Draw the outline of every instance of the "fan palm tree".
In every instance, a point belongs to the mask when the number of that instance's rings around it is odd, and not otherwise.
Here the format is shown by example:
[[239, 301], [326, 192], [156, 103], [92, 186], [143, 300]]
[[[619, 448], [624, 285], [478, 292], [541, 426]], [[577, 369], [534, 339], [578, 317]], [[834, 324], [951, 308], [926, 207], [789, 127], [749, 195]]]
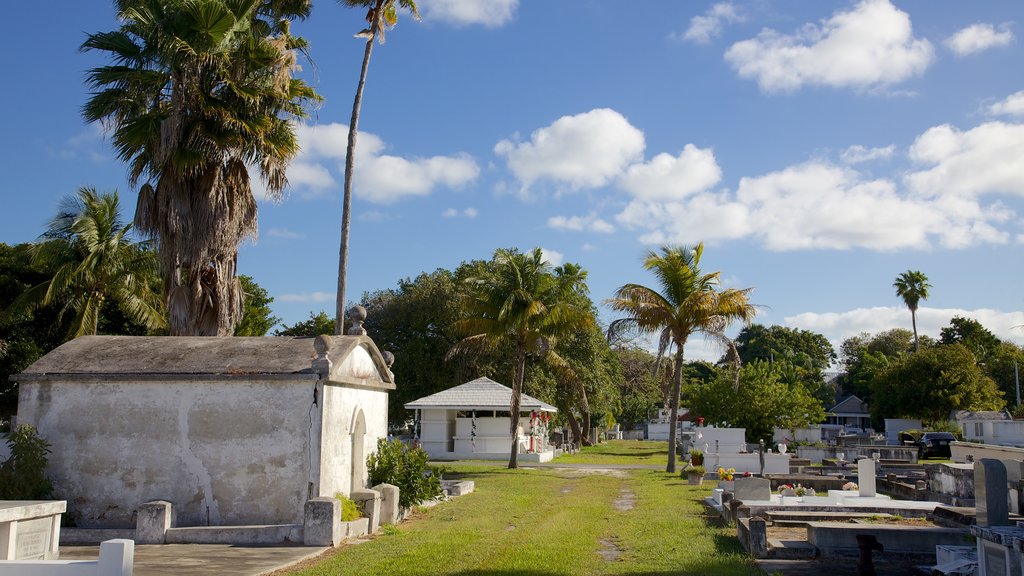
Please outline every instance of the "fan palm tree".
[[692, 334], [702, 334], [727, 344], [731, 342], [723, 332], [732, 321], [739, 320], [749, 323], [756, 314], [756, 307], [749, 303], [748, 297], [752, 289], [719, 289], [720, 272], [705, 273], [699, 268], [704, 247], [702, 243], [691, 248], [664, 246], [660, 252], [650, 251], [643, 263], [644, 268], [655, 273], [661, 291], [638, 284], [626, 284], [617, 290], [614, 297], [605, 301], [616, 312], [625, 312], [629, 316], [612, 321], [609, 330], [613, 333], [623, 330], [659, 335], [658, 359], [674, 348], [673, 382], [669, 400], [671, 418], [667, 472], [675, 472], [676, 425], [684, 365], [684, 346]]
[[491, 265], [485, 273], [467, 280], [469, 317], [455, 323], [455, 331], [466, 336], [453, 346], [448, 356], [485, 350], [493, 350], [507, 346], [513, 353], [513, 380], [509, 412], [512, 441], [508, 468], [518, 468], [518, 429], [522, 390], [527, 358], [532, 355], [544, 358], [568, 377], [566, 363], [554, 350], [557, 339], [574, 331], [589, 328], [593, 322], [593, 315], [565, 295], [580, 290], [574, 283], [582, 281], [583, 275], [574, 272], [556, 276], [538, 248], [525, 255], [515, 250], [500, 249], [495, 252]]
[[92, 69], [86, 79], [93, 91], [82, 112], [89, 122], [101, 121], [108, 129], [119, 158], [128, 163], [130, 185], [141, 183], [135, 217], [135, 227], [154, 241], [161, 265], [171, 335], [230, 335], [243, 313], [242, 290], [236, 275], [238, 245], [243, 239], [256, 237], [257, 209], [248, 170], [259, 171], [269, 198], [280, 199], [287, 184], [285, 168], [299, 150], [291, 119], [303, 117], [307, 105], [320, 99], [308, 85], [294, 77], [297, 52], [305, 49], [304, 40], [289, 33], [290, 20], [309, 15], [310, 0], [120, 0], [116, 2], [121, 27], [116, 31], [88, 35], [81, 50], [106, 52], [113, 64]]
[[410, 11], [414, 18], [419, 18], [418, 8], [414, 0], [338, 0], [349, 7], [360, 7], [367, 8], [366, 19], [368, 26], [355, 35], [366, 40], [360, 75], [354, 100], [348, 135], [344, 181], [341, 235], [339, 258], [338, 286], [336, 300], [335, 334], [343, 334], [349, 234], [351, 202], [354, 167], [354, 159], [362, 97], [374, 42], [376, 40], [383, 44], [385, 39], [385, 30], [397, 24], [397, 8], [401, 7]]
[[898, 275], [893, 285], [896, 290], [896, 295], [902, 299], [911, 312], [915, 346], [915, 352], [919, 351], [919, 343], [918, 334], [916, 326], [916, 313], [920, 300], [927, 299], [931, 286], [923, 272], [908, 270]]
[[32, 263], [44, 269], [53, 271], [51, 279], [26, 291], [15, 300], [9, 311], [16, 313], [40, 306], [58, 305], [61, 317], [71, 316], [70, 337], [97, 333], [102, 310], [108, 303], [118, 307], [131, 319], [151, 329], [164, 327], [164, 318], [159, 294], [150, 287], [157, 274], [156, 258], [145, 246], [134, 243], [127, 237], [132, 225], [121, 222], [117, 194], [100, 194], [94, 188], [82, 187], [75, 195], [64, 200], [57, 216], [52, 220], [43, 236], [43, 241], [33, 247]]

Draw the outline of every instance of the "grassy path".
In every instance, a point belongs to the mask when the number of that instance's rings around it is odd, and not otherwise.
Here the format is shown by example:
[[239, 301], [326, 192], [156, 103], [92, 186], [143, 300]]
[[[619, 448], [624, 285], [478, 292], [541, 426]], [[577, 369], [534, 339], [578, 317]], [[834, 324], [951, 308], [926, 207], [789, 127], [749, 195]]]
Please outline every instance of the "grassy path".
[[741, 552], [731, 529], [719, 527], [705, 513], [699, 501], [710, 489], [689, 486], [676, 476], [653, 470], [616, 470], [606, 474], [583, 470], [545, 468], [510, 470], [503, 467], [455, 466], [448, 477], [459, 476], [476, 481], [476, 492], [420, 512], [399, 527], [362, 545], [343, 547], [315, 565], [291, 574], [311, 575], [480, 575], [484, 574], [542, 576], [571, 575], [694, 574], [751, 575], [759, 573], [753, 563]]

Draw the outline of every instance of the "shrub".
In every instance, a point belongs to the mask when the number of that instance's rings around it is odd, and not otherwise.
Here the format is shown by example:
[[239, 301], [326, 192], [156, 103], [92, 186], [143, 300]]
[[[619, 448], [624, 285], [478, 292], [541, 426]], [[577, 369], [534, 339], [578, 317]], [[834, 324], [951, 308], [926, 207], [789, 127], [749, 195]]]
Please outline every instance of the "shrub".
[[704, 455], [703, 451], [696, 449], [690, 449], [690, 459], [691, 463], [695, 466], [703, 464], [704, 460]]
[[341, 521], [346, 522], [356, 520], [362, 517], [362, 512], [354, 501], [339, 492], [335, 494], [335, 498], [341, 502], [342, 510], [342, 516]]
[[683, 477], [687, 477], [690, 475], [697, 475], [702, 477], [705, 476], [706, 472], [705, 468], [701, 465], [692, 465], [681, 471], [680, 475]]
[[420, 448], [410, 448], [399, 440], [389, 441], [381, 437], [378, 441], [376, 453], [370, 455], [367, 461], [368, 472], [371, 487], [384, 482], [399, 487], [399, 504], [403, 507], [410, 507], [422, 501], [437, 498], [442, 494], [440, 481], [443, 468], [428, 466], [428, 454]]
[[0, 500], [44, 500], [52, 497], [53, 488], [51, 483], [45, 476], [45, 469], [47, 461], [47, 455], [51, 452], [49, 443], [39, 436], [35, 428], [30, 425], [20, 425], [9, 435], [8, 442], [11, 452], [10, 458], [0, 464]]

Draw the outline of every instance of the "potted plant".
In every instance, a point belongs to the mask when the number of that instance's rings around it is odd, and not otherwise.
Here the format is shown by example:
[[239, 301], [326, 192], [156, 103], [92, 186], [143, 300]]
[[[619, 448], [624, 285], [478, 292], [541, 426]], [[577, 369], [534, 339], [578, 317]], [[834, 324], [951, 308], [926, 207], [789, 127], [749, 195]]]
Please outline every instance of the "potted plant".
[[734, 476], [736, 471], [735, 468], [729, 468], [719, 467], [717, 471], [719, 482], [719, 487], [727, 491], [733, 491], [734, 487]]
[[694, 466], [702, 466], [704, 462], [704, 454], [702, 450], [696, 449], [690, 449], [690, 463]]
[[687, 478], [689, 485], [694, 485], [698, 486], [702, 485], [706, 470], [702, 465], [691, 465], [683, 471]]

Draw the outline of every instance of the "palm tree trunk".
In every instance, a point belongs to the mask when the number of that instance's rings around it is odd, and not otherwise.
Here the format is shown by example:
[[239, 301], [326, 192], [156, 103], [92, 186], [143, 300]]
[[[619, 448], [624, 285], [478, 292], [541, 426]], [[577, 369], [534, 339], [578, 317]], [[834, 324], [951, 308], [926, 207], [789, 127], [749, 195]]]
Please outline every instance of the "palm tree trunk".
[[510, 403], [510, 426], [511, 446], [510, 457], [508, 468], [513, 469], [518, 468], [518, 436], [517, 432], [519, 425], [519, 414], [521, 402], [521, 394], [525, 371], [525, 365], [526, 357], [524, 345], [518, 345], [517, 349], [512, 391]]
[[919, 352], [919, 344], [918, 333], [916, 327], [916, 310], [911, 308], [912, 316], [912, 324], [914, 336], [915, 352]]
[[583, 430], [583, 435], [581, 438], [581, 445], [589, 446], [593, 444], [590, 439], [591, 425], [592, 427], [589, 403], [584, 385], [581, 381], [579, 384], [579, 407], [581, 414], [581, 418]]
[[[377, 27], [370, 23], [371, 34], [366, 43], [360, 76], [354, 101], [348, 136], [344, 182], [341, 236], [339, 254], [339, 262], [338, 285], [336, 301], [335, 335], [343, 335], [344, 327], [345, 298], [347, 275], [348, 246], [351, 215], [351, 204], [354, 164], [354, 155], [356, 146], [358, 121], [360, 113], [362, 97]], [[376, 0], [375, 14], [379, 14], [384, 0]]]
[[682, 366], [684, 355], [683, 348], [685, 343], [677, 342], [676, 345], [677, 348], [673, 378], [673, 384], [670, 402], [669, 443], [668, 461], [667, 465], [666, 472], [671, 473], [675, 473], [676, 469], [676, 454], [677, 428], [676, 424], [677, 420], [682, 378]]

